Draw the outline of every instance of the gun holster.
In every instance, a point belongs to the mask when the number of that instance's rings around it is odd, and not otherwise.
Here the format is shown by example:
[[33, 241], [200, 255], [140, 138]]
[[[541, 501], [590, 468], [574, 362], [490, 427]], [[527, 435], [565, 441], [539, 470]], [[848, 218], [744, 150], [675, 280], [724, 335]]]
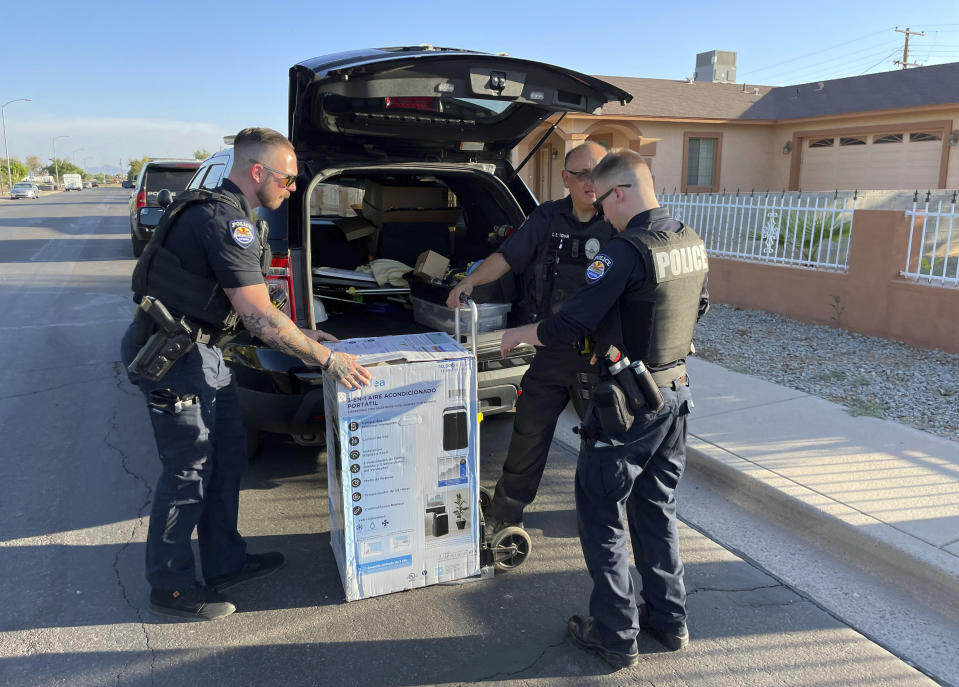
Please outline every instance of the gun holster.
[[138, 341], [141, 332], [149, 331], [148, 324], [155, 323], [154, 331], [146, 340], [128, 367], [128, 371], [154, 382], [162, 379], [177, 360], [187, 354], [195, 344], [190, 328], [182, 320], [174, 320], [158, 300], [145, 298], [141, 302], [135, 320], [137, 328]]

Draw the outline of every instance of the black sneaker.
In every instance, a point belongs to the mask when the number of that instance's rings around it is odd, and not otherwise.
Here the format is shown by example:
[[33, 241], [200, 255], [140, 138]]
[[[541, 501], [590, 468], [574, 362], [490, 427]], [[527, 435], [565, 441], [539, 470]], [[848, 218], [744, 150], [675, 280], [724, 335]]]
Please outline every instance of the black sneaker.
[[665, 631], [651, 627], [642, 627], [642, 631], [648, 634], [665, 647], [672, 651], [677, 651], [686, 647], [689, 642], [688, 628], [684, 625], [677, 631], [673, 632]]
[[686, 647], [689, 642], [688, 628], [684, 622], [677, 631], [667, 631], [655, 628], [649, 625], [648, 611], [645, 605], [639, 607], [639, 620], [641, 631], [646, 633], [652, 637], [666, 648], [672, 651], [677, 651]]
[[617, 669], [637, 665], [639, 658], [638, 649], [628, 653], [613, 651], [606, 648], [602, 643], [595, 630], [595, 622], [593, 617], [582, 618], [575, 614], [569, 620], [567, 626], [568, 634], [572, 643], [582, 649], [596, 653], [610, 665]]
[[235, 606], [216, 590], [211, 588], [198, 585], [188, 589], [167, 591], [163, 590], [151, 590], [149, 607], [151, 612], [156, 615], [191, 620], [213, 620], [230, 615], [236, 610]]
[[206, 580], [207, 584], [219, 591], [223, 591], [248, 580], [264, 577], [273, 573], [284, 565], [285, 559], [282, 553], [276, 552], [270, 552], [263, 554], [247, 554], [246, 559], [241, 568], [234, 573], [212, 577]]

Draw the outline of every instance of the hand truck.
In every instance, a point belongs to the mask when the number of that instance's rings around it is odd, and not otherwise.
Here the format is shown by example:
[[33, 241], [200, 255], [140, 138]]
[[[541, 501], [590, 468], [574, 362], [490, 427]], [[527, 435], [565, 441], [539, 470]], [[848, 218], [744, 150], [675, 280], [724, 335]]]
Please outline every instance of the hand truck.
[[[487, 537], [485, 530], [485, 512], [492, 500], [492, 494], [489, 489], [480, 486], [480, 563], [482, 567], [503, 571], [507, 571], [518, 567], [527, 559], [531, 552], [531, 540], [528, 534], [522, 527], [514, 526], [506, 527]], [[477, 342], [478, 310], [475, 302], [467, 294], [460, 294], [460, 301], [470, 308], [471, 318], [471, 344], [474, 361], [474, 383], [478, 386], [478, 346]], [[456, 341], [460, 344], [460, 308], [456, 308], [454, 316]], [[477, 458], [481, 460], [480, 449], [480, 438], [478, 432], [475, 441]], [[478, 413], [478, 428], [483, 418], [482, 413]]]

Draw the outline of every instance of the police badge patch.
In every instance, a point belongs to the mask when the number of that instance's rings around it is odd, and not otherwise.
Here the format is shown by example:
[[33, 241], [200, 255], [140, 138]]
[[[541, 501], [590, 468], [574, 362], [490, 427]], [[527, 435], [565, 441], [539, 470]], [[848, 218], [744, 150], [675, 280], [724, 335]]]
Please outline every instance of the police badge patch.
[[246, 248], [253, 243], [255, 236], [255, 232], [252, 223], [246, 220], [234, 220], [230, 222], [230, 230], [233, 240], [242, 248]]
[[609, 270], [613, 263], [612, 259], [605, 254], [601, 253], [596, 255], [592, 263], [587, 267], [586, 274], [586, 278], [587, 282], [595, 282], [602, 278]]
[[596, 255], [599, 251], [601, 246], [600, 240], [594, 237], [588, 239], [585, 245], [585, 254], [588, 260], [592, 260]]

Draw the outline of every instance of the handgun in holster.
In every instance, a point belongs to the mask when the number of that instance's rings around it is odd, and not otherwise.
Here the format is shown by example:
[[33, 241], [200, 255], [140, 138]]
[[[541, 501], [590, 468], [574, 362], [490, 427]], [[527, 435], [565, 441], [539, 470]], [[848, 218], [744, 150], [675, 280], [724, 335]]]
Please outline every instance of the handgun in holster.
[[[163, 378], [177, 360], [187, 354], [194, 344], [191, 328], [183, 318], [175, 319], [160, 301], [147, 295], [140, 300], [139, 309], [151, 318], [155, 326], [155, 331], [146, 341], [128, 367], [128, 371], [152, 381], [157, 381]], [[143, 315], [137, 313], [142, 322]]]

